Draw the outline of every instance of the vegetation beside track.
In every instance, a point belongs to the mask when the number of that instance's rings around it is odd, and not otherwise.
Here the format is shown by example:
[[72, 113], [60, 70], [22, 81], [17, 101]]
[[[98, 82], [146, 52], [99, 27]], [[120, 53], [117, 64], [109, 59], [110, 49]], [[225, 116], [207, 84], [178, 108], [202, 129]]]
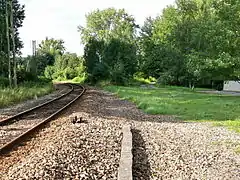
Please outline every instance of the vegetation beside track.
[[19, 87], [15, 88], [4, 87], [0, 87], [0, 108], [2, 108], [12, 104], [16, 103], [29, 99], [37, 98], [37, 97], [45, 95], [53, 91], [53, 87], [52, 83], [34, 82], [29, 82], [21, 84], [20, 83]]
[[133, 102], [141, 109], [150, 114], [158, 114], [173, 115], [177, 116], [180, 120], [189, 121], [206, 121], [213, 122], [214, 125], [221, 126], [225, 126], [232, 130], [240, 132], [240, 105], [239, 103], [240, 97], [236, 96], [230, 96], [213, 94], [209, 94], [199, 93], [183, 87], [168, 87], [152, 89], [146, 89], [138, 87], [109, 86], [105, 86], [104, 89], [115, 93], [121, 98], [129, 100]]

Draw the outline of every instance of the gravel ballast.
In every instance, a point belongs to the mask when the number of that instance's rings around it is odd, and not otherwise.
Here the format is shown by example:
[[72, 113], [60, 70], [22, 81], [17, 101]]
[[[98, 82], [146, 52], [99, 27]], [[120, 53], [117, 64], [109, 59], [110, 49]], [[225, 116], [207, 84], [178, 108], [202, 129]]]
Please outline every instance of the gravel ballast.
[[119, 123], [111, 121], [111, 122], [100, 119], [89, 118], [87, 114], [81, 114], [84, 119], [88, 119], [85, 123], [77, 124], [65, 123], [61, 126], [56, 126], [51, 137], [44, 141], [45, 146], [40, 147], [36, 152], [32, 152], [24, 161], [16, 166], [13, 166], [5, 178], [8, 179], [25, 179], [23, 178], [31, 179], [35, 178], [40, 179], [65, 179], [69, 178], [76, 179], [115, 179], [117, 175], [117, 171], [120, 151], [121, 131], [121, 127]]
[[[99, 104], [88, 98], [88, 91], [85, 96], [80, 99], [63, 117], [52, 122], [35, 137], [24, 146], [20, 147], [9, 155], [1, 159], [1, 166], [0, 164], [1, 174], [0, 179], [81, 179], [117, 179], [118, 166], [120, 157], [122, 133], [122, 125], [124, 121], [107, 120], [103, 118], [94, 116], [88, 113], [87, 109], [97, 110]], [[82, 117], [83, 122], [73, 124], [68, 116], [77, 115], [78, 117]]]
[[[16, 152], [11, 153], [9, 157], [1, 160], [3, 166], [7, 166], [1, 179], [42, 179], [117, 179], [118, 167], [120, 156], [122, 135], [121, 130], [123, 124], [130, 123], [132, 126], [133, 150], [133, 179], [140, 179], [144, 180], [155, 179], [240, 179], [240, 155], [235, 152], [236, 147], [240, 144], [240, 135], [233, 132], [229, 131], [222, 127], [213, 127], [211, 123], [184, 123], [177, 120], [173, 116], [153, 115], [148, 115], [137, 109], [135, 105], [125, 100], [120, 100], [110, 93], [105, 92], [91, 87], [82, 98], [62, 117], [53, 122], [24, 146], [19, 148]], [[73, 113], [83, 117], [84, 122], [80, 123], [72, 124], [68, 117]], [[20, 154], [20, 158], [16, 161], [16, 156]], [[15, 162], [9, 166], [9, 161]]]
[[[195, 179], [227, 179], [236, 180], [240, 179], [240, 156], [233, 151], [240, 142], [240, 136], [219, 127], [213, 127], [209, 124], [205, 123], [170, 123], [134, 122], [133, 138], [134, 140], [133, 154], [134, 158], [134, 173], [135, 179]], [[223, 142], [228, 142], [229, 147], [225, 143]]]

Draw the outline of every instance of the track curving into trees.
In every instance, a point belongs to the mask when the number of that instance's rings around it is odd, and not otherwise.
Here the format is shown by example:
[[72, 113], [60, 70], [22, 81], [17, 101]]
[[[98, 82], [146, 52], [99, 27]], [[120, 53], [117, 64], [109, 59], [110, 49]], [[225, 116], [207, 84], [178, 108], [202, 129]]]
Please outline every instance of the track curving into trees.
[[80, 97], [82, 96], [86, 89], [82, 86], [74, 84], [68, 84], [71, 88], [69, 92], [59, 97], [40, 105], [11, 117], [1, 121], [0, 124], [0, 147], [1, 145], [0, 151], [0, 155], [12, 149], [15, 145], [34, 132], [39, 129], [45, 124], [51, 120], [68, 107]]

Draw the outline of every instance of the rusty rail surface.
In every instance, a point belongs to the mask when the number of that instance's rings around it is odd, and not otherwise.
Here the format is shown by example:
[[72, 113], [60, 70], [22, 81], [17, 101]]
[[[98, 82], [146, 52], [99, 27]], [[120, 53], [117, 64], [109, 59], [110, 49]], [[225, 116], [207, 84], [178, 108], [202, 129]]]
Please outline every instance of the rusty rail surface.
[[[62, 98], [66, 96], [71, 96], [71, 94], [76, 93], [80, 93], [69, 102], [64, 106], [59, 109], [55, 112], [37, 124], [15, 138], [9, 142], [3, 145], [0, 149], [0, 156], [4, 154], [9, 152], [11, 150], [26, 138], [28, 137], [36, 131], [42, 128], [43, 126], [44, 125], [53, 119], [59, 114], [73, 103], [83, 95], [85, 91], [85, 89], [83, 86], [79, 85], [74, 85], [68, 84], [71, 86], [71, 90], [68, 92], [59, 97], [47, 102], [35, 107], [28, 110], [20, 113], [2, 121], [1, 122], [0, 126], [3, 126], [3, 124], [7, 124], [17, 118], [20, 119], [17, 121], [21, 121], [21, 117], [25, 114], [29, 114], [35, 110], [40, 109], [45, 106]], [[73, 87], [76, 86], [79, 88], [81, 88], [81, 91], [76, 88]]]

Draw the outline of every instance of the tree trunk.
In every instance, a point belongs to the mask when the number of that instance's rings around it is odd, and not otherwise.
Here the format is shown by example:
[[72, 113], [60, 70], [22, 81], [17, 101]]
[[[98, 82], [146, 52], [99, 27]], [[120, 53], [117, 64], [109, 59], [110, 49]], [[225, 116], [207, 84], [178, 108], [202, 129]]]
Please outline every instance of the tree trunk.
[[191, 89], [194, 90], [195, 88], [195, 86], [193, 82]]
[[189, 83], [189, 88], [191, 89], [192, 88], [192, 84], [190, 80], [188, 83]]
[[13, 64], [14, 64], [13, 68], [14, 76], [13, 78], [14, 82], [14, 87], [17, 87], [17, 65], [15, 57], [15, 31], [13, 23], [13, 2], [14, 1], [10, 0], [10, 13], [11, 11], [10, 18], [11, 34], [13, 47], [12, 48]]
[[7, 51], [8, 65], [8, 69], [9, 85], [11, 89], [12, 86], [12, 80], [11, 69], [11, 65], [10, 50], [10, 46], [9, 31], [9, 19], [8, 19], [9, 17], [8, 12], [8, 8], [9, 0], [7, 0], [6, 3], [6, 12], [5, 17], [6, 15], [5, 19], [6, 17], [6, 31], [7, 47]]
[[1, 70], [0, 75], [4, 75], [5, 71], [4, 73], [4, 67], [6, 58], [5, 56], [6, 54], [4, 52], [4, 45], [6, 36], [5, 35], [6, 30], [5, 25], [5, 3], [4, 5], [5, 0], [0, 0], [0, 21], [1, 19], [0, 24], [0, 32], [1, 30], [0, 35], [1, 33], [0, 38], [0, 55]]

